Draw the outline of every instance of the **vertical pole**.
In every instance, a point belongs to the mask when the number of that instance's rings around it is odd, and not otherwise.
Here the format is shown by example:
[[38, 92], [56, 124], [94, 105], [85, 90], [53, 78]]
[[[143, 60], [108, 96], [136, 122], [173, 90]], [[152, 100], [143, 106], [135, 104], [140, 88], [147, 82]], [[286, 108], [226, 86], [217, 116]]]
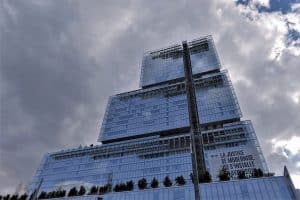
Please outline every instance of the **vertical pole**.
[[192, 69], [190, 55], [188, 45], [186, 41], [182, 41], [183, 53], [183, 59], [185, 75], [185, 85], [186, 89], [188, 106], [190, 126], [191, 142], [192, 165], [193, 171], [193, 181], [195, 193], [195, 199], [200, 200], [199, 179], [199, 175], [203, 175], [206, 171], [204, 159], [203, 146], [200, 128], [200, 123], [198, 113], [194, 82], [192, 75]]

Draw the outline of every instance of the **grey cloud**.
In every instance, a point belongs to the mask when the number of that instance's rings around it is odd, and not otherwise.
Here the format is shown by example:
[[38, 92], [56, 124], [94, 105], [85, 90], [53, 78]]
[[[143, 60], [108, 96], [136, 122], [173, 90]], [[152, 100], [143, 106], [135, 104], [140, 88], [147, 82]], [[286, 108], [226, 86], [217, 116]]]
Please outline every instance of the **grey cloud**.
[[[300, 88], [298, 67], [299, 59], [292, 55], [283, 54], [281, 63], [269, 61], [266, 57], [274, 42], [272, 39], [266, 40], [256, 25], [239, 15], [233, 4], [215, 1], [175, 2], [149, 2], [131, 1], [127, 2], [73, 1], [4, 1], [0, 8], [1, 46], [1, 128], [0, 151], [0, 194], [14, 189], [19, 182], [28, 183], [33, 175], [43, 155], [48, 152], [79, 145], [92, 143], [96, 141], [108, 96], [120, 92], [137, 88], [141, 59], [143, 51], [168, 45], [178, 41], [213, 34], [222, 62], [234, 76], [242, 75], [252, 84], [247, 84], [243, 81], [237, 81], [234, 85], [246, 119], [252, 119], [272, 171], [281, 172], [282, 168], [277, 163], [288, 163], [278, 154], [278, 162], [270, 155], [271, 145], [268, 141], [275, 137], [288, 138], [294, 134], [298, 134], [300, 117], [299, 112], [299, 104], [294, 104], [288, 94]], [[292, 172], [296, 172], [297, 168], [291, 167]], [[222, 10], [222, 17], [216, 13]]]
[[8, 190], [17, 185], [19, 181], [27, 183], [41, 159], [43, 154], [50, 150], [52, 151], [74, 141], [80, 133], [78, 129], [69, 138], [64, 136], [65, 132], [62, 128], [62, 122], [67, 118], [75, 114], [77, 107], [81, 105], [85, 106], [89, 103], [91, 98], [88, 83], [91, 72], [85, 67], [92, 64], [83, 57], [78, 49], [72, 44], [77, 42], [69, 38], [68, 26], [76, 21], [75, 9], [71, 2], [62, 2], [58, 5], [54, 4], [40, 5], [28, 2], [7, 1], [3, 3], [15, 10], [15, 17], [5, 9], [3, 15], [5, 20], [2, 25], [1, 40], [1, 76], [5, 86], [0, 87], [4, 95], [1, 101], [1, 161], [0, 165], [2, 170], [0, 188], [4, 191]]

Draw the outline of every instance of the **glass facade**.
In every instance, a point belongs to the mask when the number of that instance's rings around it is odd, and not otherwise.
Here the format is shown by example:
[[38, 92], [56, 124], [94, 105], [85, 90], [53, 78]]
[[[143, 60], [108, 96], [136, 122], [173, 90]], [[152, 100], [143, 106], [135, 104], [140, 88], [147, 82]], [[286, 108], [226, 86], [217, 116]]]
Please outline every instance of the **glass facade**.
[[[99, 137], [99, 141], [109, 140], [145, 134], [155, 134], [162, 131], [170, 131], [174, 129], [184, 128], [189, 126], [189, 120], [187, 103], [187, 99], [184, 82], [181, 81], [173, 84], [153, 87], [125, 93], [110, 97]], [[196, 92], [198, 107], [198, 111], [200, 118], [200, 123], [204, 125], [210, 123], [217, 122], [221, 123], [222, 121], [238, 119], [241, 117], [241, 112], [229, 78], [226, 71], [214, 73], [195, 79]]]
[[74, 149], [61, 151], [47, 155], [38, 170], [32, 184], [32, 189], [37, 186], [42, 176], [44, 180], [40, 190], [47, 191], [51, 191], [63, 187], [69, 188], [74, 186], [83, 185], [91, 186], [94, 185], [104, 185], [108, 183], [115, 184], [132, 180], [136, 183], [143, 177], [149, 182], [154, 178], [161, 182], [165, 176], [169, 176], [173, 180], [178, 176], [184, 176], [188, 183], [190, 183], [189, 176], [191, 172], [191, 159], [189, 147], [190, 140], [189, 135], [183, 133], [178, 136], [174, 136], [161, 138], [158, 136], [140, 139], [135, 139], [130, 141], [113, 143], [114, 144], [101, 145], [90, 147], [82, 147]]
[[214, 181], [217, 181], [220, 168], [220, 166], [225, 166], [230, 173], [231, 179], [238, 179], [238, 172], [242, 170], [245, 171], [245, 175], [250, 177], [252, 172], [253, 168], [261, 168], [264, 172], [268, 172], [268, 168], [265, 161], [257, 139], [251, 123], [250, 121], [243, 121], [239, 122], [230, 123], [226, 124], [222, 127], [214, 129], [202, 131], [203, 140], [204, 146], [204, 154], [207, 168], [210, 172]]
[[184, 89], [182, 84], [177, 84], [171, 86], [148, 90], [141, 90], [131, 93], [127, 93], [111, 97], [110, 100], [107, 111], [104, 118], [99, 139], [101, 141], [112, 139], [144, 134], [185, 127], [189, 126], [188, 112], [187, 107], [186, 97], [184, 93]]
[[[288, 180], [283, 176], [281, 177], [270, 177], [258, 179], [253, 179], [234, 181], [222, 182], [206, 184], [200, 184], [200, 190], [201, 194], [200, 196], [201, 200], [216, 200], [220, 199], [225, 200], [292, 200], [297, 198], [292, 190], [288, 185]], [[135, 200], [143, 199], [146, 200], [166, 200], [164, 199], [192, 200], [194, 199], [193, 186], [188, 186], [186, 187], [176, 187], [165, 189], [167, 188], [162, 189], [132, 192], [127, 193], [111, 194], [104, 197], [104, 200], [122, 200], [126, 199]]]
[[[176, 44], [169, 47], [145, 53], [142, 63], [141, 77], [140, 82], [140, 86], [143, 87], [160, 83], [176, 79], [184, 78], [184, 71], [182, 55], [182, 48], [181, 44]], [[197, 74], [211, 71], [215, 70], [220, 69], [220, 64], [218, 56], [211, 36], [206, 37], [190, 41], [189, 44], [193, 74]]]
[[[140, 85], [141, 89], [111, 96], [108, 103], [98, 139], [103, 144], [86, 147], [80, 147], [47, 154], [44, 157], [37, 171], [29, 188], [29, 192], [36, 190], [41, 182], [40, 191], [52, 191], [62, 189], [68, 190], [73, 187], [85, 186], [88, 190], [93, 186], [115, 185], [133, 180], [134, 186], [131, 192], [121, 192], [111, 191], [102, 197], [90, 195], [81, 197], [72, 197], [76, 199], [104, 199], [108, 200], [123, 199], [179, 199], [194, 199], [194, 187], [189, 175], [193, 172], [191, 154], [191, 138], [188, 100], [182, 54], [182, 47], [179, 43], [170, 47], [146, 53], [143, 59]], [[195, 93], [197, 108], [194, 103], [194, 110], [199, 116], [204, 160], [207, 170], [211, 175], [213, 183], [207, 184], [200, 184], [201, 199], [293, 199], [289, 184], [285, 184], [286, 177], [270, 177], [258, 179], [250, 179], [251, 175], [254, 169], [261, 169], [263, 173], [268, 174], [268, 170], [255, 133], [250, 121], [241, 121], [242, 115], [230, 79], [226, 70], [221, 70], [219, 61], [212, 38], [209, 36], [188, 42], [193, 76], [193, 89]], [[154, 177], [159, 181], [159, 189], [146, 189], [142, 191], [138, 188], [138, 183], [144, 177], [149, 184]], [[220, 182], [218, 176], [220, 169], [228, 169], [232, 181]], [[163, 187], [163, 179], [167, 176], [173, 181], [173, 186], [169, 188]], [[187, 183], [183, 186], [175, 186], [175, 179], [181, 175]], [[249, 179], [236, 181], [240, 170], [245, 171], [245, 176]]]
[[[297, 197], [294, 188], [289, 185], [289, 179], [283, 175], [278, 177], [268, 177], [256, 179], [246, 179], [237, 181], [219, 182], [212, 183], [206, 184], [201, 184], [199, 188], [201, 192], [201, 200], [273, 200], [297, 200]], [[105, 195], [97, 196], [99, 195], [90, 195], [71, 197], [65, 198], [68, 200], [142, 200], [165, 200], [169, 199], [176, 200], [194, 200], [193, 186], [189, 185], [184, 186], [174, 186], [169, 188], [147, 189], [141, 191], [137, 190], [129, 192], [114, 193], [110, 193]]]

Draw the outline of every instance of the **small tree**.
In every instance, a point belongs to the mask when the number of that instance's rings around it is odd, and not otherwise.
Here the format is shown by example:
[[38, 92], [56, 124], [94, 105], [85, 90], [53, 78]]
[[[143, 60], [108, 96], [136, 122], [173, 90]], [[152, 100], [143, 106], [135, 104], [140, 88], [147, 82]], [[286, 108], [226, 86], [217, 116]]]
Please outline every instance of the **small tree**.
[[125, 183], [120, 183], [119, 188], [120, 186], [120, 191], [123, 192], [121, 191], [126, 191], [127, 188]]
[[52, 198], [56, 198], [56, 192], [54, 191], [52, 191], [47, 194], [47, 198], [51, 199]]
[[105, 186], [100, 186], [99, 189], [99, 194], [101, 195], [105, 193]]
[[239, 171], [238, 172], [238, 179], [246, 179], [246, 176], [245, 171], [241, 170]]
[[158, 180], [155, 178], [153, 178], [151, 182], [151, 187], [153, 188], [157, 188], [159, 184]]
[[105, 185], [100, 187], [99, 188], [99, 194], [103, 194], [108, 192], [108, 188], [107, 185]]
[[169, 187], [172, 186], [172, 182], [168, 176], [166, 176], [163, 181], [163, 183], [165, 187]]
[[114, 192], [119, 192], [120, 191], [120, 187], [119, 184], [116, 184], [113, 189]]
[[79, 190], [78, 195], [82, 196], [83, 195], [86, 193], [86, 190], [84, 186], [81, 186]]
[[226, 181], [230, 180], [230, 173], [224, 166], [220, 171], [218, 176], [220, 181]]
[[259, 168], [257, 168], [259, 169], [255, 168], [252, 173], [252, 177], [256, 178], [263, 177], [263, 171]]
[[204, 174], [200, 174], [199, 177], [199, 183], [207, 183], [211, 182], [212, 178], [211, 180], [211, 176], [209, 172], [207, 171], [206, 170]]
[[176, 184], [180, 186], [185, 185], [186, 182], [183, 176], [178, 176], [177, 178], [176, 176], [175, 182], [176, 180]]
[[127, 181], [126, 184], [126, 190], [128, 191], [132, 191], [134, 188], [134, 183], [131, 179], [131, 181]]
[[10, 200], [18, 200], [18, 195], [14, 195], [12, 196], [11, 196]]
[[55, 194], [55, 198], [60, 198], [60, 194], [61, 196], [60, 192], [62, 191], [58, 190], [54, 192]]
[[66, 193], [66, 190], [61, 190], [60, 189], [59, 194], [60, 199], [61, 197], [65, 197]]
[[[25, 192], [24, 194], [20, 196], [19, 200], [26, 200], [28, 196]], [[1, 200], [1, 197], [0, 199]]]
[[9, 200], [10, 199], [10, 195], [8, 193], [7, 195], [3, 197], [3, 200]]
[[112, 190], [112, 184], [111, 183], [107, 183], [105, 186], [105, 192], [111, 192]]
[[138, 185], [139, 189], [143, 190], [144, 189], [146, 188], [148, 184], [146, 179], [144, 178], [143, 178], [138, 181]]
[[92, 186], [90, 190], [90, 194], [93, 195], [98, 193], [98, 187], [94, 186]]
[[61, 198], [65, 196], [66, 192], [65, 190], [59, 190], [55, 192], [55, 198]]
[[69, 197], [73, 196], [77, 196], [78, 192], [75, 186], [74, 188], [73, 186], [72, 190], [71, 188], [68, 194]]
[[116, 184], [114, 188], [115, 193], [116, 192], [119, 192], [126, 191], [126, 184], [122, 183], [118, 184]]
[[65, 197], [66, 195], [66, 190], [63, 190], [61, 195], [63, 196], [61, 197]]
[[0, 194], [0, 200], [2, 200], [2, 196]]
[[99, 187], [99, 193], [100, 195], [111, 191], [112, 189], [112, 185], [110, 184], [106, 184], [106, 185]]
[[42, 191], [39, 196], [38, 199], [46, 199], [47, 193], [43, 191]]

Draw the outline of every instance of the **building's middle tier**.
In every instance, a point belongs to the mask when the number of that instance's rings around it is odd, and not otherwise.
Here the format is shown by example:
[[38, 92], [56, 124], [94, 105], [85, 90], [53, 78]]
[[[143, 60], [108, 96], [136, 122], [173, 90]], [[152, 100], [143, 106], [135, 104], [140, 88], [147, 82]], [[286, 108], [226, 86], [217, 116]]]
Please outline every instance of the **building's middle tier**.
[[[189, 118], [187, 102], [187, 98], [184, 81], [171, 84], [133, 91], [120, 94], [110, 97], [102, 125], [98, 141], [104, 142], [104, 143], [121, 140], [147, 136], [147, 135], [166, 134], [171, 131], [173, 132], [176, 130], [181, 131], [189, 128]], [[202, 127], [213, 125], [217, 126], [224, 123], [229, 122], [239, 121], [241, 116], [241, 112], [232, 86], [230, 80], [226, 71], [223, 71], [202, 76], [201, 78], [194, 78], [195, 84], [198, 111], [200, 119], [200, 123]]]

